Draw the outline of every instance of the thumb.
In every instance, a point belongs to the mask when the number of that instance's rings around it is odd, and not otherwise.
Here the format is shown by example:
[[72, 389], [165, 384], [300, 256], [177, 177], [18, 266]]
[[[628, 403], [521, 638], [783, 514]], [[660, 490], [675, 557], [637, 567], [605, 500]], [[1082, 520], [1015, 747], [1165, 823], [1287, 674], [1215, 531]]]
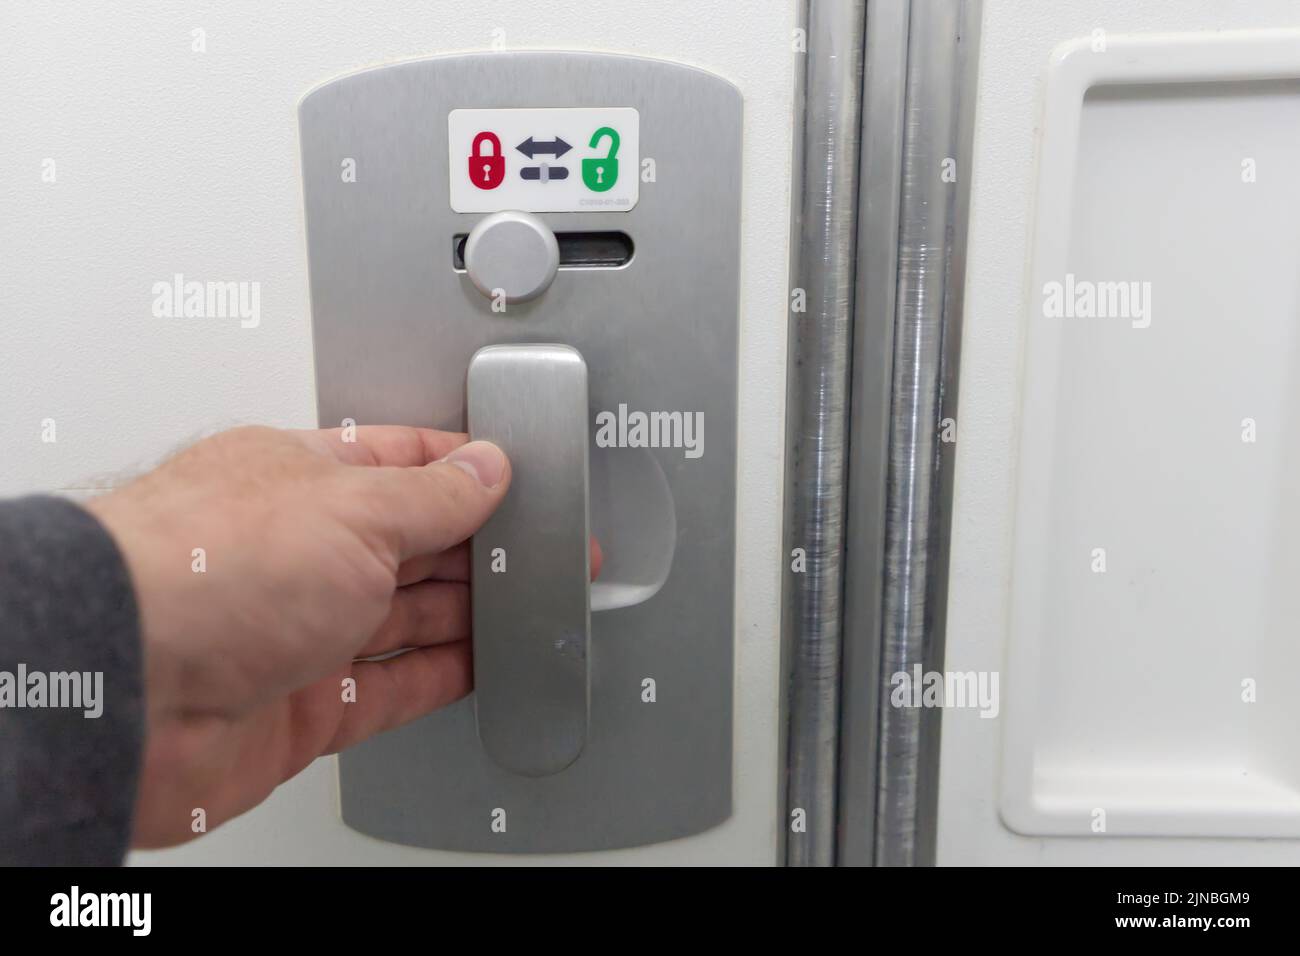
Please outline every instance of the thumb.
[[504, 499], [510, 484], [511, 470], [507, 457], [499, 447], [487, 441], [473, 441], [458, 447], [441, 460], [419, 467], [358, 468], [367, 496], [378, 506], [370, 513], [379, 524], [379, 530], [394, 544], [399, 562], [419, 555], [441, 552], [464, 541], [481, 527]]

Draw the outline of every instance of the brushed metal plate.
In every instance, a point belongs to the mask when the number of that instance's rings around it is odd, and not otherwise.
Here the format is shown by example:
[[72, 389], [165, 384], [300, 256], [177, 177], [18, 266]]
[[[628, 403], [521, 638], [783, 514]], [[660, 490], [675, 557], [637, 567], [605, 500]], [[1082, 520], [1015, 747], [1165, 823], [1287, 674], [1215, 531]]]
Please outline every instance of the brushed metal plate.
[[[724, 821], [731, 813], [737, 356], [742, 99], [734, 85], [699, 69], [657, 60], [594, 53], [504, 52], [436, 57], [368, 70], [327, 83], [305, 96], [299, 112], [319, 422], [334, 427], [344, 420], [466, 429], [466, 368], [479, 347], [505, 343], [564, 343], [577, 349], [588, 363], [588, 432], [601, 412], [628, 410], [697, 412], [703, 418], [703, 454], [688, 459], [679, 448], [590, 447], [591, 527], [605, 551], [604, 579], [637, 544], [617, 537], [649, 507], [615, 477], [652, 465], [673, 509], [671, 569], [647, 600], [590, 614], [590, 715], [586, 745], [564, 771], [535, 778], [511, 772], [489, 757], [478, 737], [472, 697], [340, 754], [341, 813], [348, 826], [376, 837], [421, 847], [502, 852], [567, 852], [639, 845], [694, 834]], [[638, 204], [627, 212], [537, 213], [555, 233], [624, 231], [636, 250], [622, 268], [562, 268], [544, 294], [497, 313], [447, 252], [482, 216], [452, 212], [448, 198], [448, 114], [455, 108], [632, 106], [639, 112], [641, 160], [653, 159], [654, 182], [642, 175]], [[340, 175], [348, 159], [356, 177]]]

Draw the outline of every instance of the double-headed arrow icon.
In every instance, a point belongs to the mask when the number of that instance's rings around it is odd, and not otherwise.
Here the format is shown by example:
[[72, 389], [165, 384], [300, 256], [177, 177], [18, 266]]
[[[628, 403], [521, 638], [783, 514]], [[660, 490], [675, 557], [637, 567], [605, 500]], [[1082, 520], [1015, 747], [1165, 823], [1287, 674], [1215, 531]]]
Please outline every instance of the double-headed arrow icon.
[[515, 147], [531, 160], [537, 155], [543, 155], [547, 154], [554, 155], [557, 159], [569, 151], [573, 147], [558, 136], [552, 141], [536, 141], [530, 136], [527, 140]]

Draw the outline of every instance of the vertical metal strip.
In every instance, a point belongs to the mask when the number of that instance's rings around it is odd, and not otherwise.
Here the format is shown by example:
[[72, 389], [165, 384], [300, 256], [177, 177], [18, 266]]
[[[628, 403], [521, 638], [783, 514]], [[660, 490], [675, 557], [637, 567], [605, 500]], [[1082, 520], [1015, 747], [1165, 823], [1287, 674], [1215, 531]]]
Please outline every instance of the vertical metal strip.
[[910, 20], [889, 459], [880, 689], [880, 741], [875, 860], [878, 865], [925, 865], [933, 862], [937, 798], [940, 710], [890, 705], [889, 686], [893, 674], [942, 669], [949, 497], [950, 491], [940, 439], [941, 417], [955, 399], [955, 379], [964, 260], [965, 196], [970, 174], [970, 124], [962, 115], [974, 108], [969, 66], [973, 61], [979, 5], [963, 0], [913, 0]]
[[809, 0], [803, 18], [807, 48], [802, 58], [802, 113], [797, 113], [791, 279], [792, 295], [787, 361], [785, 538], [782, 643], [786, 684], [783, 747], [787, 770], [784, 795], [783, 858], [788, 865], [833, 865], [835, 860], [837, 739], [839, 708], [842, 571], [850, 345], [853, 307], [862, 49], [865, 0]]
[[[958, 176], [949, 243], [941, 352], [940, 393], [941, 438], [937, 453], [936, 514], [941, 518], [934, 530], [933, 561], [928, 598], [928, 618], [935, 637], [931, 650], [934, 670], [945, 665], [946, 626], [953, 495], [957, 443], [956, 432], [944, 438], [945, 422], [957, 423], [958, 394], [972, 174], [982, 0], [963, 0], [954, 55], [957, 63], [953, 100], [956, 111], [955, 154]], [[938, 798], [940, 782], [940, 711], [929, 711], [931, 726], [923, 741], [919, 779], [924, 798], [919, 802], [919, 820], [924, 824], [918, 844], [918, 861], [930, 866], [936, 862], [938, 827]]]
[[910, 0], [870, 0], [867, 5], [857, 237], [857, 260], [852, 352], [852, 401], [850, 422], [838, 796], [838, 865], [863, 866], [873, 863], [877, 773], [883, 570], [898, 249], [908, 34]]

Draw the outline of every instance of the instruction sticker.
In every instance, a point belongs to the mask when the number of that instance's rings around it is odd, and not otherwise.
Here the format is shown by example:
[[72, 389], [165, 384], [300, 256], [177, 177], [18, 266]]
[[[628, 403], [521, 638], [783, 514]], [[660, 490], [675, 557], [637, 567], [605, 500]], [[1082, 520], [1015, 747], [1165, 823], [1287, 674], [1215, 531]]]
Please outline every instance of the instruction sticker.
[[489, 212], [506, 209], [536, 212], [623, 212], [637, 204], [639, 177], [639, 112], [634, 108], [613, 108], [459, 109], [449, 112], [448, 127], [451, 208], [457, 212]]

